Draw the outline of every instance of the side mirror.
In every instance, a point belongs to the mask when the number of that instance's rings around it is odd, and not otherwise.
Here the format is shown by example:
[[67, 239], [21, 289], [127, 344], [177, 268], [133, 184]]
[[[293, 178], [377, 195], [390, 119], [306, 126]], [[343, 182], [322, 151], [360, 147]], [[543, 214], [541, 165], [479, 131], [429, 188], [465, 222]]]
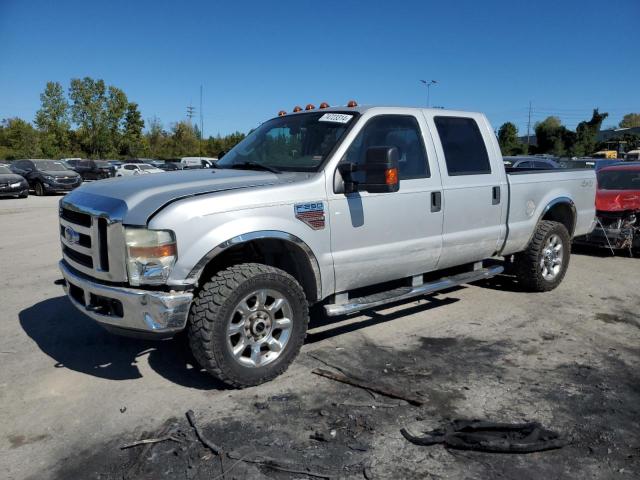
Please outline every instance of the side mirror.
[[397, 192], [399, 189], [399, 152], [396, 147], [381, 146], [367, 148], [364, 165], [359, 168], [365, 172], [365, 180], [358, 185], [358, 189], [373, 193], [384, 193]]

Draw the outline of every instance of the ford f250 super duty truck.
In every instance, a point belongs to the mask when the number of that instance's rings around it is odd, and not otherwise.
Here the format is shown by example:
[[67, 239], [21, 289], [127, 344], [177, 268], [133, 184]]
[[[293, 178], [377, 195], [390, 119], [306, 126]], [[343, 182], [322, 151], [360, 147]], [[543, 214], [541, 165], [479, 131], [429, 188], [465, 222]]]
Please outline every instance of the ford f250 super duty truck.
[[563, 170], [506, 172], [493, 129], [483, 114], [435, 109], [377, 107], [360, 107], [351, 102], [348, 107], [315, 109], [312, 104], [266, 121], [218, 161], [214, 170], [190, 170], [102, 181], [80, 187], [60, 200], [61, 282], [73, 305], [113, 332], [166, 338], [186, 329], [193, 354], [204, 369], [236, 388], [262, 383], [282, 373], [297, 355], [305, 339], [310, 305], [321, 303], [329, 316], [345, 315], [498, 275], [508, 263], [524, 290], [549, 291], [561, 282], [568, 266], [572, 236], [586, 234], [594, 227], [595, 172]]

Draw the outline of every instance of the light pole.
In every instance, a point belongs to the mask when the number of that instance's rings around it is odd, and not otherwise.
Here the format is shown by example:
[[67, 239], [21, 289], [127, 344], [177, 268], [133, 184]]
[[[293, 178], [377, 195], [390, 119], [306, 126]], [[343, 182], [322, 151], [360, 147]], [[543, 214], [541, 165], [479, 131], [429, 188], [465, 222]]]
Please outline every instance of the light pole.
[[424, 80], [420, 80], [420, 82], [424, 84], [427, 88], [427, 108], [431, 107], [430, 106], [430, 87], [439, 83], [435, 80], [428, 80], [430, 81]]

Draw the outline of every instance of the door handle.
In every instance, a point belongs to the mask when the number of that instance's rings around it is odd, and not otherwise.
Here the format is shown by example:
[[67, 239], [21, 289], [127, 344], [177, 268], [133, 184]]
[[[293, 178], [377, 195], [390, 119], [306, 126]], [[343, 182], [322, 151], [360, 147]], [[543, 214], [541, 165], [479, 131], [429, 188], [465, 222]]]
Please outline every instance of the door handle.
[[436, 191], [431, 193], [431, 212], [437, 212], [441, 210], [442, 204], [442, 196], [440, 191]]
[[495, 205], [499, 204], [501, 199], [501, 190], [500, 186], [494, 186], [492, 189], [492, 204]]

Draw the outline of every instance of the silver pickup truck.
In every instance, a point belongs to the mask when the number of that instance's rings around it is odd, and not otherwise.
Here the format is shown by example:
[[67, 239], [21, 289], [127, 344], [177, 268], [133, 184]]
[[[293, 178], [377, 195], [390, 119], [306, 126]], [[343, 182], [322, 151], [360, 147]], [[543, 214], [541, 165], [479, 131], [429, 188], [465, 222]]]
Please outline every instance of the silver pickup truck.
[[243, 387], [268, 381], [283, 372], [299, 352], [306, 334], [310, 305], [321, 303], [329, 316], [345, 315], [494, 276], [510, 267], [524, 291], [547, 291], [559, 285], [568, 267], [572, 236], [590, 233], [594, 219], [595, 176], [592, 170], [570, 170], [506, 172], [494, 132], [484, 114], [417, 108], [359, 107], [351, 103], [347, 108], [295, 109], [263, 123], [218, 162], [216, 169], [179, 171], [147, 176], [103, 180], [80, 187], [60, 200], [61, 281], [73, 305], [112, 332], [166, 338], [186, 329], [194, 355], [202, 367], [231, 386]]

